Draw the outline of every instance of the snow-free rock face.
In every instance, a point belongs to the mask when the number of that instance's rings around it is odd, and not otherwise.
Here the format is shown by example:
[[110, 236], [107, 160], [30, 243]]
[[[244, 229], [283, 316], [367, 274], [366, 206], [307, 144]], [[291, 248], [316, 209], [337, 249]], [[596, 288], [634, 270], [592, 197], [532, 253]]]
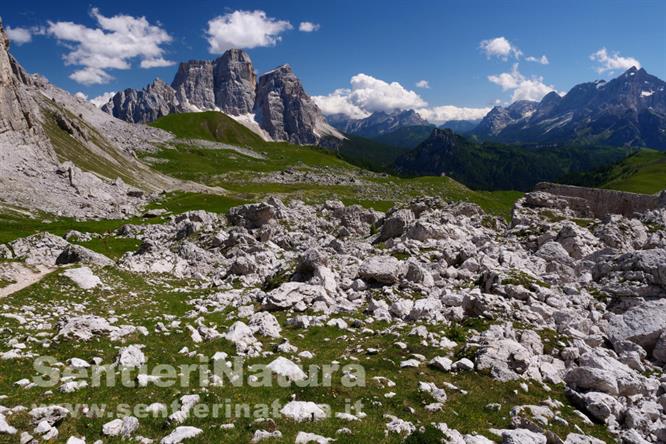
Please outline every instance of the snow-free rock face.
[[13, 57], [9, 53], [9, 39], [5, 33], [0, 20], [0, 135], [10, 131], [21, 132], [25, 137], [34, 132], [33, 128], [38, 115], [35, 102], [24, 92], [23, 85], [30, 85], [30, 79]]
[[196, 60], [181, 63], [170, 87], [159, 79], [142, 90], [127, 89], [117, 94], [101, 109], [122, 120], [145, 123], [171, 113], [211, 110], [219, 110], [233, 116], [240, 116], [252, 124], [247, 127], [255, 131], [257, 126], [275, 141], [287, 141], [297, 144], [316, 144], [328, 137], [343, 139], [342, 135], [327, 123], [317, 106], [305, 92], [299, 80], [287, 64], [265, 74], [257, 81], [251, 59], [247, 53], [238, 49], [230, 49], [214, 61]]
[[[247, 53], [238, 49], [227, 50], [221, 57], [212, 61], [204, 60], [193, 60], [181, 63], [171, 85], [179, 101], [179, 106], [174, 107], [170, 112], [180, 112], [218, 109], [228, 114], [237, 116], [252, 113], [254, 106], [256, 90], [256, 77], [251, 59]], [[143, 122], [155, 120], [154, 116], [146, 115]]]
[[127, 89], [116, 94], [112, 98], [108, 103], [102, 106], [102, 110], [120, 119], [133, 123], [141, 123], [153, 121], [160, 117], [164, 116], [182, 109], [175, 90], [160, 79], [157, 79], [142, 90]]
[[285, 140], [298, 144], [315, 144], [321, 135], [318, 131], [327, 126], [323, 116], [314, 102], [305, 92], [300, 82], [289, 65], [283, 65], [259, 77], [255, 106], [257, 119], [261, 126], [276, 140]]
[[253, 112], [256, 92], [256, 77], [251, 59], [247, 53], [241, 50], [235, 49], [230, 49], [223, 54], [223, 56], [215, 60], [213, 66], [215, 105], [224, 112], [233, 115], [241, 115]]
[[214, 107], [215, 103], [213, 71], [213, 66], [211, 62], [205, 61], [192, 60], [187, 62], [180, 63], [178, 70], [171, 84], [171, 86], [176, 92], [180, 101], [191, 105], [200, 109], [210, 109]]

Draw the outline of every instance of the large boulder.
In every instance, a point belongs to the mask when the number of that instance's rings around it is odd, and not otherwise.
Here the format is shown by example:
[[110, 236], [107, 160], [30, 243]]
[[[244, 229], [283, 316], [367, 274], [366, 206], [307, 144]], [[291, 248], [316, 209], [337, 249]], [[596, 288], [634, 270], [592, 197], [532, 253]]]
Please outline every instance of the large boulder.
[[650, 297], [666, 295], [666, 249], [660, 248], [634, 251], [617, 256], [607, 255], [600, 257], [593, 270], [593, 278], [602, 284], [607, 291], [619, 296], [635, 296]]
[[268, 310], [284, 310], [296, 307], [303, 310], [316, 300], [327, 300], [327, 295], [326, 290], [321, 286], [298, 282], [287, 282], [268, 293], [264, 301], [263, 307]]
[[82, 316], [66, 317], [60, 318], [56, 326], [58, 331], [54, 339], [72, 339], [86, 341], [92, 339], [95, 335], [102, 334], [109, 334], [117, 329], [113, 326], [105, 319], [97, 316]]
[[401, 236], [407, 229], [410, 224], [414, 219], [414, 213], [409, 209], [400, 209], [387, 216], [382, 225], [382, 228], [379, 236], [377, 239], [378, 242], [384, 241], [392, 238]]
[[76, 263], [83, 263], [89, 265], [109, 266], [115, 264], [112, 260], [106, 256], [79, 245], [69, 244], [56, 259], [56, 265], [62, 265]]
[[398, 259], [392, 256], [374, 256], [365, 260], [361, 265], [358, 274], [359, 278], [372, 283], [376, 283], [386, 285], [392, 285], [398, 282], [400, 275], [403, 273], [402, 264]]
[[258, 203], [239, 206], [231, 209], [228, 216], [231, 223], [235, 225], [244, 226], [245, 228], [252, 229], [259, 228], [268, 223], [275, 217], [276, 212], [274, 207], [265, 203]]
[[633, 306], [622, 314], [613, 316], [610, 321], [608, 327], [608, 333], [610, 340], [614, 343], [627, 340], [631, 341], [639, 345], [649, 353], [652, 353], [661, 335], [666, 329], [666, 300], [662, 299], [648, 302]]

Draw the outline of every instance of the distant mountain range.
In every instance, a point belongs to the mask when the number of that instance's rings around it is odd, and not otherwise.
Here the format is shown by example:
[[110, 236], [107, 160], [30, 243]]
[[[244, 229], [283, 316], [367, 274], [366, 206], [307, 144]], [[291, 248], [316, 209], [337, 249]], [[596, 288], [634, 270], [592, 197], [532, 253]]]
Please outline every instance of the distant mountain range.
[[[390, 112], [378, 111], [363, 119], [351, 119], [339, 114], [326, 117], [329, 123], [345, 134], [371, 139], [382, 143], [399, 147], [412, 148], [427, 139], [435, 125], [422, 118], [416, 111], [411, 110], [398, 110]], [[449, 128], [459, 134], [464, 134], [473, 130], [478, 124], [480, 120], [451, 120], [439, 126], [441, 128]]]
[[382, 111], [375, 112], [363, 119], [346, 119], [340, 116], [334, 116], [329, 121], [332, 125], [344, 133], [369, 138], [373, 138], [390, 133], [401, 128], [418, 126], [435, 127], [424, 119], [414, 110], [398, 110], [389, 113]]
[[540, 102], [518, 101], [507, 107], [494, 107], [471, 133], [481, 140], [490, 140], [510, 143], [533, 144], [603, 144], [615, 146], [646, 146], [666, 150], [666, 83], [642, 69], [632, 67], [618, 77], [608, 82], [602, 80], [578, 84], [562, 97], [555, 92], [548, 93]]
[[[643, 69], [631, 68], [620, 76], [608, 82], [601, 80], [576, 85], [564, 97], [553, 91], [538, 102], [525, 100], [517, 101], [507, 106], [495, 106], [481, 121], [463, 120], [445, 122], [438, 128], [448, 128], [459, 134], [469, 135], [481, 141], [485, 140], [498, 142], [537, 145], [601, 144], [615, 146], [646, 146], [666, 150], [666, 82], [649, 74]], [[328, 122], [344, 133], [368, 138], [388, 144], [413, 148], [428, 137], [434, 125], [426, 121], [415, 110], [398, 110], [391, 112], [376, 112], [364, 119], [349, 119], [341, 115], [327, 116]]]
[[117, 93], [102, 109], [116, 117], [132, 123], [146, 123], [168, 114], [197, 111], [214, 110], [222, 111], [262, 136], [265, 140], [286, 141], [297, 144], [318, 144], [325, 138], [342, 139], [342, 135], [326, 122], [321, 112], [312, 99], [308, 96], [298, 78], [289, 65], [282, 65], [257, 78], [249, 55], [240, 49], [230, 49], [216, 60], [193, 60], [181, 63], [170, 86], [158, 78], [142, 90], [128, 89]]

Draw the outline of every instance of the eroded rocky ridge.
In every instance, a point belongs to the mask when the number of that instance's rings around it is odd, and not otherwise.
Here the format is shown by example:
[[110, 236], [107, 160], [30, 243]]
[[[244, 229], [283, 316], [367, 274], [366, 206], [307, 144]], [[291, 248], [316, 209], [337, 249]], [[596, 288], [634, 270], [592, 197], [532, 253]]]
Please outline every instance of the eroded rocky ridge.
[[38, 75], [29, 75], [9, 53], [9, 40], [0, 22], [0, 203], [21, 209], [39, 210], [62, 216], [85, 218], [98, 217], [120, 218], [138, 213], [152, 191], [196, 187], [154, 172], [135, 158], [135, 152], [155, 149], [154, 144], [166, 141], [173, 137], [169, 133], [142, 125], [132, 125], [114, 118], [88, 102], [73, 96], [49, 83], [46, 79]]
[[[248, 118], [256, 122], [263, 131], [261, 135], [277, 141], [286, 141], [297, 144], [316, 144], [326, 138], [341, 139], [342, 135], [327, 123], [319, 109], [303, 88], [301, 83], [289, 65], [283, 65], [257, 78], [249, 55], [240, 49], [231, 49], [213, 61], [194, 60], [181, 63], [170, 86], [158, 79], [142, 90], [127, 89], [116, 94], [102, 109], [116, 117], [129, 122], [147, 123], [171, 113], [219, 110], [231, 116], [241, 116], [240, 122], [247, 124]], [[248, 125], [253, 131], [255, 125]]]

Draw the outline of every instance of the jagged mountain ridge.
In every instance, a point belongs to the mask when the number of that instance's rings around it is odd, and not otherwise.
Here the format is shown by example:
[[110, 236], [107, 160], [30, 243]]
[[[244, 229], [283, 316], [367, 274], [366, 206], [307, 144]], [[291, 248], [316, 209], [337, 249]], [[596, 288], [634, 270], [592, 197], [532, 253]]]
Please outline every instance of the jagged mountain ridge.
[[305, 91], [300, 81], [289, 65], [283, 65], [257, 78], [249, 55], [240, 49], [231, 49], [215, 60], [193, 60], [181, 63], [170, 86], [158, 79], [141, 90], [127, 89], [116, 94], [102, 109], [120, 119], [135, 123], [148, 123], [166, 114], [210, 110], [219, 110], [235, 118], [266, 139], [302, 144], [317, 144], [327, 137], [342, 139], [342, 135], [327, 123], [318, 107]]
[[530, 102], [529, 112], [516, 112], [520, 109], [525, 110], [525, 104], [515, 103], [507, 107], [496, 107], [487, 114], [473, 133], [479, 138], [510, 143], [560, 144], [571, 143], [581, 144], [596, 143], [617, 146], [644, 146], [666, 149], [666, 82], [649, 74], [643, 69], [632, 67], [618, 77], [607, 82], [602, 80], [575, 85], [564, 97], [552, 91], [538, 103]]
[[329, 122], [338, 129], [344, 133], [369, 138], [373, 138], [390, 133], [404, 127], [425, 126], [434, 126], [419, 115], [416, 111], [410, 109], [408, 110], [397, 110], [390, 112], [378, 111], [363, 119], [346, 119], [334, 116], [329, 117]]
[[524, 100], [517, 101], [506, 107], [496, 106], [484, 117], [472, 133], [481, 137], [497, 136], [505, 128], [512, 123], [518, 121], [531, 115], [537, 107], [537, 102]]

